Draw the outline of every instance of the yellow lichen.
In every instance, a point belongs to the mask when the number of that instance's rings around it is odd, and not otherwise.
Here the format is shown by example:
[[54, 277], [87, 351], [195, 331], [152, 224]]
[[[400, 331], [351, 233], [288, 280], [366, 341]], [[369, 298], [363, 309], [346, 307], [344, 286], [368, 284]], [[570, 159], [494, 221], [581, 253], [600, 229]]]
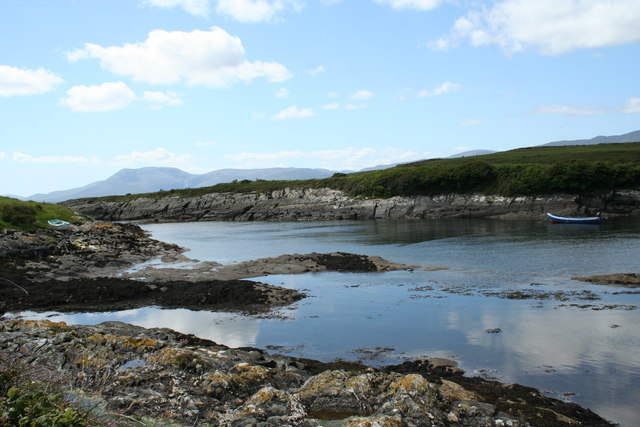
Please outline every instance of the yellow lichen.
[[77, 365], [81, 368], [90, 368], [99, 369], [104, 367], [108, 365], [109, 361], [103, 358], [93, 355], [89, 354], [85, 354], [76, 360]]
[[202, 386], [204, 391], [208, 394], [214, 396], [221, 396], [236, 383], [232, 375], [224, 372], [218, 371], [214, 371], [206, 376], [204, 382]]
[[101, 345], [108, 345], [113, 349], [117, 348], [126, 349], [133, 349], [142, 352], [154, 349], [160, 345], [156, 340], [146, 338], [122, 336], [118, 336], [107, 334], [103, 334], [97, 333], [86, 338]]
[[276, 400], [279, 400], [284, 402], [289, 400], [289, 397], [286, 392], [274, 388], [274, 387], [269, 386], [262, 388], [251, 396], [245, 403], [242, 411], [245, 415], [252, 414], [260, 414], [264, 413], [263, 406], [264, 408], [265, 403]]
[[245, 383], [258, 383], [263, 381], [268, 378], [269, 371], [265, 368], [261, 366], [257, 366], [251, 365], [247, 363], [242, 363], [234, 366], [234, 369], [239, 372], [236, 377], [242, 382]]
[[403, 425], [402, 421], [398, 417], [382, 416], [380, 417], [353, 417], [348, 419], [344, 425], [344, 427], [399, 427]]
[[95, 229], [110, 229], [114, 227], [115, 227], [115, 225], [111, 223], [101, 223], [93, 225], [94, 230]]
[[403, 376], [398, 380], [394, 382], [390, 385], [390, 388], [394, 393], [398, 392], [402, 392], [407, 393], [411, 395], [423, 394], [429, 392], [429, 382], [425, 378], [418, 374], [409, 374]]

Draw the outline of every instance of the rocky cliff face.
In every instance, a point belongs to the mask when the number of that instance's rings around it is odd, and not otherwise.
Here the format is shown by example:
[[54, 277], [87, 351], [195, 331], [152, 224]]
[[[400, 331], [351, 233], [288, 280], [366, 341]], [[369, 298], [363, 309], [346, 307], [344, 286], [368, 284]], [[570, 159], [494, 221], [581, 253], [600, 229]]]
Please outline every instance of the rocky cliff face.
[[274, 191], [270, 193], [212, 193], [192, 198], [171, 197], [162, 199], [142, 198], [126, 202], [109, 202], [98, 200], [81, 200], [69, 201], [64, 204], [92, 218], [115, 221], [129, 220], [184, 221], [228, 220], [237, 221], [267, 220], [278, 221], [365, 219], [423, 219], [461, 217], [526, 218], [541, 218], [547, 212], [562, 214], [588, 215], [599, 211], [616, 215], [640, 214], [640, 191], [622, 191], [585, 197], [565, 194], [541, 196], [524, 196], [512, 197], [475, 194], [463, 195], [454, 194], [433, 196], [395, 197], [387, 199], [363, 199], [351, 197], [340, 191], [324, 188], [320, 189], [287, 189]]

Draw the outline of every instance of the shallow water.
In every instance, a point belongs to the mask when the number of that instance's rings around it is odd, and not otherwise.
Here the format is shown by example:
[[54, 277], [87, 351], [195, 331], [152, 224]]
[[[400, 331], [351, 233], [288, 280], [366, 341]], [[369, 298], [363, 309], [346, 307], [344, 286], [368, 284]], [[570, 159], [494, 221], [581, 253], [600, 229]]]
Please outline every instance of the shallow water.
[[[575, 276], [640, 271], [640, 219], [613, 219], [602, 225], [552, 225], [532, 221], [450, 220], [383, 222], [275, 223], [194, 223], [145, 225], [155, 238], [190, 248], [189, 257], [228, 263], [283, 254], [340, 251], [381, 256], [390, 260], [414, 265], [448, 267], [437, 271], [416, 270], [381, 273], [320, 273], [289, 276], [273, 276], [256, 279], [264, 282], [304, 290], [310, 297], [266, 316], [251, 316], [233, 313], [147, 308], [110, 313], [21, 313], [28, 318], [50, 317], [76, 324], [92, 324], [107, 320], [118, 320], [148, 327], [168, 327], [231, 346], [255, 346], [283, 353], [328, 361], [338, 358], [356, 360], [375, 365], [400, 362], [405, 359], [425, 356], [454, 358], [467, 373], [533, 386], [549, 395], [580, 404], [609, 419], [630, 426], [640, 425], [640, 329], [639, 294], [617, 292], [634, 290], [588, 284], [570, 279]], [[510, 291], [536, 293], [549, 299], [506, 299], [504, 293]]]

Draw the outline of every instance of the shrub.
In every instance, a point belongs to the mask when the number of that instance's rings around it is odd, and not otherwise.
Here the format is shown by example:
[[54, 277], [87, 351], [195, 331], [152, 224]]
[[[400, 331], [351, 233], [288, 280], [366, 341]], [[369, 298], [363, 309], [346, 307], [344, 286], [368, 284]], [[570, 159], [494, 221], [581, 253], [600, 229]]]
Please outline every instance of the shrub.
[[7, 204], [0, 207], [0, 213], [4, 221], [8, 223], [13, 224], [19, 227], [24, 227], [33, 226], [36, 222], [36, 216], [42, 208], [40, 205], [18, 204]]

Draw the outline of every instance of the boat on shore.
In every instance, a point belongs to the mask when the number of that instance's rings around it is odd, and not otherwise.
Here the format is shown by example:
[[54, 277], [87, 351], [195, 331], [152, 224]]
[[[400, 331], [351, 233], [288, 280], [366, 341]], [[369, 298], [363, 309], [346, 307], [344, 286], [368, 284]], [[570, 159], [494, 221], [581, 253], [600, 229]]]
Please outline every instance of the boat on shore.
[[587, 217], [571, 217], [555, 215], [547, 212], [547, 219], [550, 223], [567, 224], [598, 224], [602, 222], [603, 218], [599, 212], [597, 216]]
[[50, 219], [52, 220], [48, 220], [48, 224], [53, 228], [55, 229], [62, 230], [69, 228], [71, 224], [68, 222], [63, 220], [57, 219]]

